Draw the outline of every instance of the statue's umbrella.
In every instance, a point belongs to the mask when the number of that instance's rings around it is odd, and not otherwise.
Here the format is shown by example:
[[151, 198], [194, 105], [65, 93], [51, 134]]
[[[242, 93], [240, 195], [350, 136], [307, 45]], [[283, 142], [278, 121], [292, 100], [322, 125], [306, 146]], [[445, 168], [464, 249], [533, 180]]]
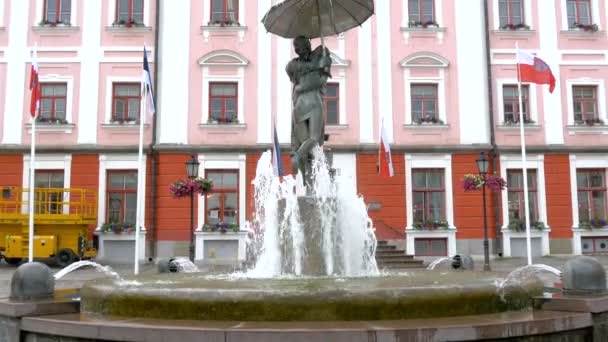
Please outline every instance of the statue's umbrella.
[[374, 0], [286, 0], [271, 7], [262, 20], [267, 31], [285, 38], [294, 38], [301, 35], [310, 39], [321, 38], [322, 42], [324, 36], [336, 35], [362, 24], [374, 13]]

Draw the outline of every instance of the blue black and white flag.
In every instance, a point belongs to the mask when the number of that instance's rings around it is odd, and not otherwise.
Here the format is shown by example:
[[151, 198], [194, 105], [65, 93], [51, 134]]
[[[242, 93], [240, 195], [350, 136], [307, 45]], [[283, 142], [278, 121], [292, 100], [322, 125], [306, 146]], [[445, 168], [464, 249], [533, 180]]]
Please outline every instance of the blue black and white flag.
[[281, 155], [280, 145], [279, 143], [278, 136], [276, 128], [276, 122], [274, 126], [273, 150], [273, 166], [274, 174], [277, 176], [281, 177], [284, 175], [282, 162]]
[[148, 100], [148, 108], [151, 113], [155, 113], [155, 109], [153, 95], [152, 79], [148, 62], [147, 53], [145, 46], [144, 47], [143, 60], [142, 83], [142, 96], [144, 92]]

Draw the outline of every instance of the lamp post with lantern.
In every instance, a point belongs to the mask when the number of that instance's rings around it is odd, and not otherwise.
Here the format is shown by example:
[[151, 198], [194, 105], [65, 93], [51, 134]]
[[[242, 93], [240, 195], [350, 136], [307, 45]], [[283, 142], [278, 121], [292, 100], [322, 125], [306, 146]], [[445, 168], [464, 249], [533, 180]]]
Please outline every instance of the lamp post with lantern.
[[483, 242], [484, 256], [484, 260], [483, 271], [490, 271], [489, 256], [488, 226], [487, 225], [486, 198], [486, 177], [488, 172], [489, 162], [485, 153], [486, 152], [481, 152], [479, 157], [476, 161], [477, 166], [479, 175], [483, 180], [482, 188], [483, 208], [483, 225], [484, 237]]
[[[190, 194], [190, 229], [189, 252], [189, 257], [190, 261], [194, 262], [195, 253], [194, 234], [194, 190]], [[190, 159], [186, 163], [187, 175], [189, 179], [193, 180], [198, 177], [199, 169], [200, 164], [193, 152]]]

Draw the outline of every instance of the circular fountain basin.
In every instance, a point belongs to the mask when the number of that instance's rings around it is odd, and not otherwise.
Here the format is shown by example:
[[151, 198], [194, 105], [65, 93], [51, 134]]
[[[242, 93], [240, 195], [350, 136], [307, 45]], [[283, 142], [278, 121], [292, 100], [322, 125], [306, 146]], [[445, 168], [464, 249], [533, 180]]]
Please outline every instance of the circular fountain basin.
[[255, 279], [203, 276], [199, 274], [162, 274], [122, 280], [105, 279], [88, 282], [81, 290], [81, 311], [106, 315], [144, 318], [237, 321], [340, 321], [385, 320], [473, 315], [525, 309], [531, 306], [532, 297], [542, 295], [543, 283], [536, 279], [503, 287], [496, 286], [498, 276], [486, 273], [482, 274], [471, 272], [414, 272], [404, 275], [361, 278], [313, 278]]

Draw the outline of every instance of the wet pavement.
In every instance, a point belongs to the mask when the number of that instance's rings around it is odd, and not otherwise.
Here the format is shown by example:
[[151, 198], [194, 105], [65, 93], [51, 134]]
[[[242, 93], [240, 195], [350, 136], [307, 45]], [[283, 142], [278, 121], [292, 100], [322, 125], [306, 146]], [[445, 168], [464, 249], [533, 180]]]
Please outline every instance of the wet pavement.
[[[107, 277], [105, 274], [90, 267], [85, 267], [72, 272], [56, 282], [56, 289], [79, 288], [88, 280]], [[519, 267], [527, 265], [527, 258], [498, 258], [496, 259], [491, 259], [490, 264], [492, 271], [500, 275], [506, 275]], [[10, 288], [10, 280], [15, 269], [15, 267], [0, 261], [0, 298], [8, 296]], [[543, 264], [551, 266], [561, 270], [566, 262], [574, 256], [549, 256], [532, 259], [534, 264]], [[120, 275], [125, 276], [129, 276], [133, 275], [133, 265], [123, 264], [125, 265], [105, 264], [109, 266]], [[157, 266], [153, 263], [140, 264], [140, 274], [153, 274], [157, 273]], [[598, 260], [608, 270], [608, 255], [593, 255]], [[478, 257], [474, 257], [475, 263], [475, 270], [480, 272], [483, 268], [483, 258]], [[217, 269], [211, 270], [202, 265], [198, 266], [206, 273], [218, 273]], [[426, 265], [438, 258], [423, 258]], [[53, 272], [58, 272], [60, 268], [49, 264], [52, 268]]]

